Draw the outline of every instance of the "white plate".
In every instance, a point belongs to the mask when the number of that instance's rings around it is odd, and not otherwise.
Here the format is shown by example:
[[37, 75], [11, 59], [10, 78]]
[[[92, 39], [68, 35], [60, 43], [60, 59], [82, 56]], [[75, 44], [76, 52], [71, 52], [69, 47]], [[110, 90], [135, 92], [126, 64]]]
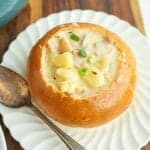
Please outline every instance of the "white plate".
[[[37, 41], [41, 37], [50, 29], [57, 25], [66, 23], [71, 22], [89, 22], [101, 25], [109, 29], [118, 34], [121, 38], [125, 40], [132, 49], [136, 57], [137, 61], [138, 75], [138, 79], [137, 86], [133, 102], [127, 111], [119, 117], [106, 125], [95, 128], [89, 129], [73, 128], [64, 126], [57, 123], [59, 126], [61, 128], [89, 150], [137, 150], [142, 145], [147, 142], [150, 136], [150, 96], [149, 92], [150, 88], [150, 62], [150, 48], [147, 43], [145, 37], [136, 29], [130, 25], [126, 22], [121, 20], [114, 16], [106, 14], [102, 12], [97, 12], [89, 10], [81, 11], [83, 10], [74, 10], [72, 11], [64, 11], [59, 13], [53, 14], [45, 18], [41, 19], [34, 24], [30, 25], [27, 29], [20, 33], [16, 40], [12, 42], [8, 50], [4, 56], [2, 64], [14, 70], [24, 76], [25, 76], [26, 61], [29, 53], [32, 47]], [[29, 108], [11, 109], [0, 105], [0, 111], [2, 114], [6, 125], [9, 129], [12, 135], [16, 140], [20, 142], [23, 148], [29, 150], [33, 149], [36, 150], [65, 150], [66, 148], [56, 135], [50, 130], [33, 114]]]
[[1, 126], [0, 127], [0, 150], [7, 150], [6, 145], [6, 144], [3, 132]]

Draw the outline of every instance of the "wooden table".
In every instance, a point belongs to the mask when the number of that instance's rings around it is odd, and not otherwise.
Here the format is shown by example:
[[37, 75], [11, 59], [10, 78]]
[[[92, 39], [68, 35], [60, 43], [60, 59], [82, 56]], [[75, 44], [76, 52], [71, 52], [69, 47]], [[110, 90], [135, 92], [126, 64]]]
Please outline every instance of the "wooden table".
[[[0, 60], [7, 49], [10, 42], [15, 39], [19, 32], [23, 30], [30, 24], [34, 22], [38, 19], [49, 14], [63, 10], [70, 9], [68, 10], [75, 9], [93, 9], [99, 11], [104, 11], [108, 13], [113, 14], [129, 22], [134, 26], [135, 26], [144, 34], [144, 30], [141, 16], [138, 3], [138, 0], [29, 0], [29, 1], [28, 5], [24, 8], [20, 14], [9, 23], [0, 29]], [[9, 150], [22, 150], [21, 146], [12, 138], [8, 130], [4, 125], [1, 116], [0, 118], [0, 126], [1, 124], [6, 138], [8, 149]], [[142, 148], [142, 150], [150, 150], [150, 146], [148, 144], [146, 147]]]

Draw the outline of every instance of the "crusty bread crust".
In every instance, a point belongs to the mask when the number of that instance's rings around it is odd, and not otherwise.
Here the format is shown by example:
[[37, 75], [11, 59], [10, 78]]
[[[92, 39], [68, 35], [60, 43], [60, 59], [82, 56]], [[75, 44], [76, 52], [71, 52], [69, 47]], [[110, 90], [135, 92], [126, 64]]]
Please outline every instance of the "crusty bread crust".
[[[136, 79], [136, 66], [135, 59], [129, 47], [114, 33], [100, 26], [88, 23], [80, 23], [76, 24], [67, 24], [58, 26], [50, 31], [41, 39], [38, 42], [33, 48], [28, 59], [27, 72], [27, 78], [31, 94], [35, 103], [50, 117], [63, 124], [71, 126], [86, 127], [92, 127], [103, 124], [111, 120], [122, 113], [129, 105], [131, 103], [135, 87]], [[119, 65], [118, 71], [117, 80], [112, 83], [110, 87], [100, 92], [96, 95], [83, 100], [76, 99], [68, 95], [66, 95], [55, 89], [51, 86], [46, 83], [43, 77], [41, 68], [42, 62], [41, 64], [41, 59], [43, 48], [46, 44], [48, 40], [56, 33], [68, 28], [72, 29], [77, 28], [83, 29], [81, 28], [88, 28], [93, 29], [99, 32], [109, 39], [112, 42], [114, 42], [118, 49], [125, 54], [126, 62], [120, 60]]]

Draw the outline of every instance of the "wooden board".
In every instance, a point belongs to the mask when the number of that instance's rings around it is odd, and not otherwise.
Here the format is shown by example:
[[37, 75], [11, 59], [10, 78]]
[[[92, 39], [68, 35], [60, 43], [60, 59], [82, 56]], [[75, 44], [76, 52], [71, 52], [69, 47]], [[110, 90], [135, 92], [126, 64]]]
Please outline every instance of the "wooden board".
[[[83, 9], [91, 9], [99, 11], [103, 11], [117, 16], [127, 21], [137, 28], [143, 33], [144, 33], [144, 31], [142, 19], [138, 3], [138, 0], [29, 0], [28, 4], [22, 11], [19, 15], [6, 25], [4, 27], [0, 28], [0, 60], [7, 49], [9, 45], [10, 42], [16, 38], [16, 36], [30, 24], [34, 22], [40, 18], [48, 15], [54, 12], [62, 11], [62, 10]], [[1, 118], [0, 119], [0, 124], [1, 124], [5, 134], [7, 142], [8, 150], [22, 150], [21, 146], [10, 136], [9, 131], [5, 128]], [[150, 150], [147, 145], [147, 148], [143, 148], [143, 150]]]

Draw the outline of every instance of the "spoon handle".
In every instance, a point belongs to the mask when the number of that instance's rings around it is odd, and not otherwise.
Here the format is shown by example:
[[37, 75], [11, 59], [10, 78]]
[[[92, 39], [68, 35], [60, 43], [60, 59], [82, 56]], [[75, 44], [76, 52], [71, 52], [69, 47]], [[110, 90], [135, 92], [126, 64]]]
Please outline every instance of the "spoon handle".
[[68, 148], [70, 150], [86, 150], [83, 146], [76, 142], [73, 138], [68, 135], [54, 124], [53, 122], [44, 115], [43, 114], [37, 107], [38, 106], [32, 105], [31, 108], [35, 114], [37, 114], [40, 118], [42, 120], [56, 133], [65, 144]]

